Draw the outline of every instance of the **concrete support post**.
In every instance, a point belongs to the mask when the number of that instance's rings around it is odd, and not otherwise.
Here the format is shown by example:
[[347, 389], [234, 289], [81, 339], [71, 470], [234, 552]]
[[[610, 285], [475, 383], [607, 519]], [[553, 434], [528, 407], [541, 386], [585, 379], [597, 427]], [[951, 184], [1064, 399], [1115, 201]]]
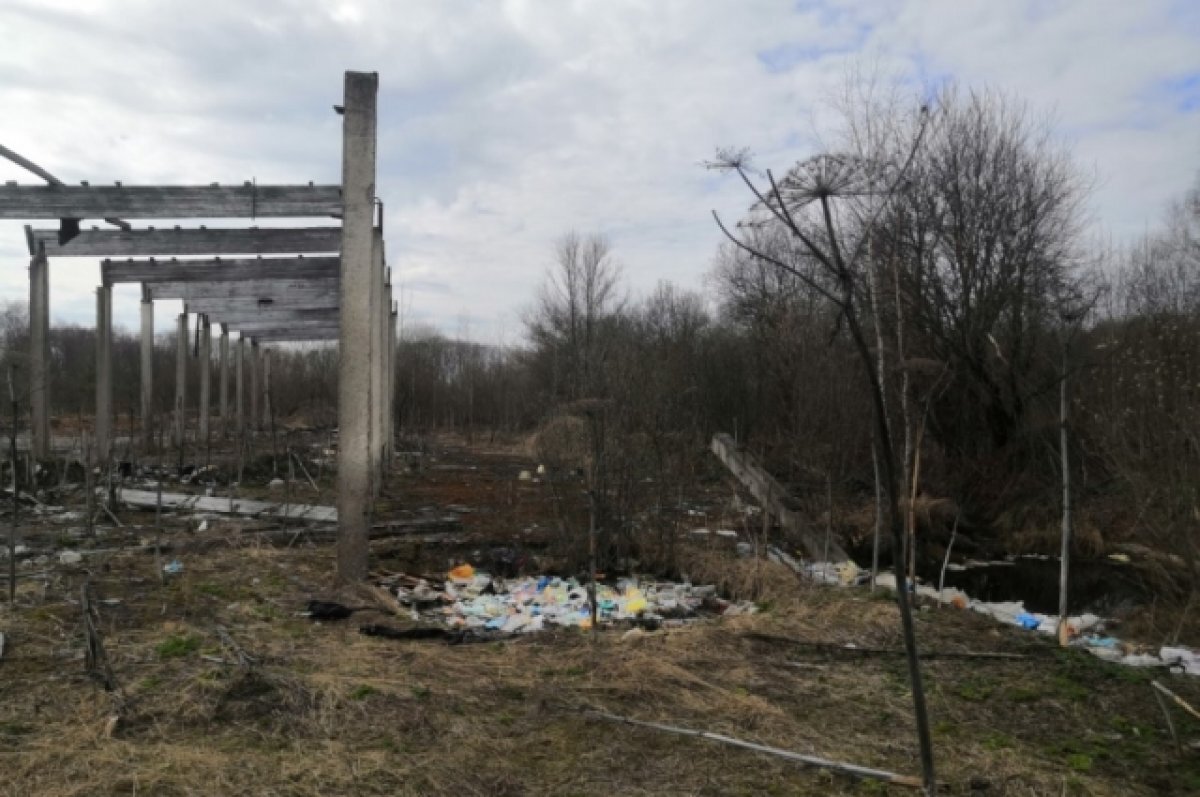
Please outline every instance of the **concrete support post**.
[[367, 576], [372, 483], [371, 418], [371, 352], [374, 327], [370, 311], [373, 288], [374, 213], [376, 156], [376, 106], [379, 77], [373, 73], [345, 73], [343, 116], [343, 216], [341, 253], [338, 416], [339, 432], [337, 487], [339, 530], [336, 549], [338, 580], [344, 583], [358, 581]]
[[235, 358], [235, 410], [236, 434], [240, 437], [245, 432], [246, 422], [243, 399], [244, 395], [244, 385], [243, 368], [246, 355], [245, 348], [245, 337], [238, 337]]
[[227, 326], [222, 323], [219, 341], [219, 383], [218, 387], [219, 393], [218, 404], [222, 438], [229, 438], [229, 404], [228, 399], [229, 377], [229, 339]]
[[382, 376], [383, 354], [382, 350], [383, 332], [383, 291], [385, 276], [385, 254], [381, 231], [377, 226], [373, 231], [374, 242], [373, 253], [373, 265], [374, 269], [371, 302], [371, 456], [374, 479], [374, 494], [378, 494], [382, 487], [383, 470], [382, 463], [383, 432], [382, 428], [383, 406], [382, 396], [383, 380]]
[[261, 361], [258, 341], [251, 339], [249, 357], [250, 379], [250, 388], [249, 392], [250, 406], [249, 422], [248, 427], [252, 434], [260, 428], [260, 408], [259, 404], [260, 386], [260, 367]]
[[51, 457], [51, 443], [49, 415], [49, 308], [48, 261], [43, 252], [40, 251], [31, 258], [29, 273], [30, 281], [29, 310], [30, 324], [30, 366], [31, 444], [33, 456], [41, 461]]
[[398, 314], [398, 308], [395, 302], [390, 302], [391, 306], [389, 329], [388, 363], [387, 370], [387, 437], [388, 446], [386, 454], [389, 467], [394, 458], [395, 450], [396, 377], [397, 332]]
[[178, 317], [176, 335], [176, 385], [175, 389], [173, 443], [181, 449], [185, 441], [186, 423], [185, 411], [186, 405], [185, 393], [186, 389], [186, 364], [188, 352], [188, 318], [187, 313], [181, 313]]
[[262, 423], [264, 427], [269, 429], [274, 420], [274, 408], [272, 404], [271, 381], [271, 364], [270, 349], [262, 348], [260, 352], [262, 369], [262, 397], [261, 401], [262, 415]]
[[140, 306], [140, 395], [142, 440], [144, 446], [148, 451], [154, 442], [153, 395], [154, 306], [148, 292], [143, 286], [143, 296]]
[[211, 325], [207, 315], [199, 315], [197, 321], [200, 332], [199, 363], [200, 384], [199, 389], [198, 430], [198, 443], [207, 446], [210, 442], [210, 406], [211, 384]]
[[112, 286], [102, 286], [97, 289], [96, 354], [95, 449], [96, 463], [107, 463], [110, 457], [112, 442], [112, 425], [113, 417], [112, 406], [111, 306]]

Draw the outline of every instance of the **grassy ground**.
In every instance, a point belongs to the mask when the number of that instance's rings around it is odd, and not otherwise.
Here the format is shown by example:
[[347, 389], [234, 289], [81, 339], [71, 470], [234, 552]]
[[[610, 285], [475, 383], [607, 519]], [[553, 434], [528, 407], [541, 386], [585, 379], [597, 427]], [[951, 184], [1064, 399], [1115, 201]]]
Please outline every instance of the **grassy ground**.
[[[456, 646], [374, 639], [356, 633], [361, 622], [407, 623], [373, 607], [341, 623], [314, 623], [297, 614], [312, 596], [368, 605], [368, 596], [333, 589], [331, 548], [298, 542], [292, 548], [263, 546], [230, 521], [190, 535], [177, 518], [170, 540], [220, 539], [222, 546], [179, 553], [185, 571], [162, 585], [151, 554], [139, 552], [90, 557], [80, 566], [47, 565], [45, 577], [22, 578], [16, 607], [0, 607], [0, 626], [9, 642], [0, 671], [0, 795], [180, 794], [646, 795], [873, 794], [909, 792], [814, 771], [748, 751], [587, 718], [585, 708], [707, 730], [806, 753], [914, 775], [918, 769], [906, 672], [902, 658], [823, 652], [785, 639], [899, 647], [895, 605], [869, 592], [801, 585], [787, 572], [763, 564], [763, 612], [649, 635], [546, 633], [506, 642]], [[966, 612], [929, 608], [916, 616], [921, 645], [928, 651], [1012, 651], [1028, 654], [1018, 661], [930, 660], [924, 664], [941, 781], [952, 794], [1200, 794], [1200, 754], [1175, 751], [1143, 671], [1113, 666]], [[384, 514], [454, 502], [473, 506], [462, 546], [393, 549], [381, 567], [433, 569], [498, 540], [520, 539], [545, 502], [538, 485], [511, 483], [512, 454], [464, 452], [421, 474], [399, 475]], [[85, 576], [91, 579], [119, 697], [106, 692], [84, 673], [85, 644], [78, 595]], [[754, 564], [716, 552], [687, 550], [684, 563], [695, 579], [718, 577], [732, 591], [752, 578]], [[102, 545], [146, 536], [150, 518], [131, 515]], [[1183, 698], [1200, 705], [1200, 683], [1159, 673]], [[1200, 725], [1173, 714], [1185, 743], [1200, 736]], [[41, 534], [72, 542], [47, 522]]]

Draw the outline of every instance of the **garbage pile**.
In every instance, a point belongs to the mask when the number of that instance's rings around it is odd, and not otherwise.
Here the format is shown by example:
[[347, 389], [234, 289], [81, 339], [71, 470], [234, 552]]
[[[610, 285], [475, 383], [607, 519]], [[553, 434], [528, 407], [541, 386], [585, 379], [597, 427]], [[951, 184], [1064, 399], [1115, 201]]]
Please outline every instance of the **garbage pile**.
[[[575, 579], [547, 575], [503, 580], [466, 564], [453, 568], [443, 580], [399, 575], [385, 580], [383, 585], [392, 590], [401, 604], [410, 609], [413, 621], [442, 624], [451, 629], [486, 630], [513, 633], [533, 633], [553, 627], [592, 628], [591, 604], [588, 587]], [[749, 614], [757, 610], [752, 602], [730, 602], [717, 597], [715, 586], [700, 586], [631, 577], [596, 586], [597, 624], [604, 626], [623, 622], [656, 626], [680, 624], [704, 616]]]

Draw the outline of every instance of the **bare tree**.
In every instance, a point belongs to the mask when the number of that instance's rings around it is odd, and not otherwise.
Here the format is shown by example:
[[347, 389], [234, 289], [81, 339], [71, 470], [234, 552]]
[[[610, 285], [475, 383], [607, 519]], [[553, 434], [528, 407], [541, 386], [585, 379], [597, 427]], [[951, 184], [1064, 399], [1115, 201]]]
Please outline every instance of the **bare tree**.
[[611, 246], [606, 236], [595, 234], [584, 237], [572, 230], [555, 243], [556, 264], [549, 271], [540, 291], [536, 306], [525, 318], [528, 334], [535, 345], [552, 356], [551, 366], [557, 382], [556, 397], [571, 400], [593, 396], [598, 385], [599, 370], [609, 350], [604, 332], [608, 319], [621, 310], [626, 301], [619, 291], [621, 270], [611, 255]]
[[[799, 163], [779, 183], [768, 169], [765, 187], [755, 183], [745, 152], [720, 152], [713, 167], [735, 172], [756, 198], [748, 224], [785, 230], [790, 245], [783, 253], [765, 251], [743, 236], [733, 235], [714, 212], [716, 221], [729, 240], [742, 251], [795, 277], [831, 304], [836, 310], [836, 323], [847, 332], [865, 374], [872, 405], [876, 438], [879, 442], [894, 550], [902, 550], [903, 544], [895, 455], [882, 385], [859, 307], [870, 288], [864, 252], [879, 219], [910, 170], [928, 127], [928, 113], [923, 106], [902, 136], [903, 147], [889, 147], [882, 151], [824, 155]], [[925, 787], [930, 795], [936, 790], [934, 760], [916, 639], [902, 559], [894, 557], [897, 600], [905, 642]]]

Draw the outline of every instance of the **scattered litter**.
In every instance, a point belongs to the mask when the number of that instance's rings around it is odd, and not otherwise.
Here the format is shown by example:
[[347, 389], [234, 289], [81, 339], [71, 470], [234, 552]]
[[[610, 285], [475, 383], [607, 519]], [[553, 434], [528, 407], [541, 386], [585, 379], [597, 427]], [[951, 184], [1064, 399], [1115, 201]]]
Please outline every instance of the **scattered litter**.
[[1026, 612], [1022, 612], [1016, 616], [1016, 623], [1027, 630], [1037, 630], [1041, 623], [1041, 621], [1035, 616]]
[[469, 581], [475, 577], [475, 569], [469, 564], [462, 564], [450, 570], [448, 576], [451, 580], [460, 581]]
[[518, 480], [525, 482], [532, 481], [533, 477], [531, 472], [527, 470], [521, 470], [518, 476]]
[[78, 564], [82, 562], [83, 558], [82, 554], [76, 551], [70, 550], [64, 550], [59, 553], [59, 560], [60, 564], [69, 565]]
[[268, 488], [271, 490], [282, 490], [285, 486], [285, 481], [280, 478], [273, 478], [268, 484]]
[[[1087, 613], [1068, 617], [1066, 623], [1071, 646], [1084, 649], [1102, 660], [1134, 667], [1167, 667], [1182, 673], [1200, 675], [1200, 652], [1180, 647], [1164, 647], [1157, 651], [1141, 648], [1103, 633], [1106, 620], [1097, 615]], [[1023, 601], [988, 602], [971, 599], [959, 590], [948, 588], [941, 592], [925, 584], [917, 584], [914, 591], [921, 596], [945, 603], [947, 595], [951, 595], [950, 603], [989, 616], [1004, 624], [1015, 625], [1049, 635], [1058, 633], [1059, 616], [1026, 611]], [[895, 589], [895, 581], [893, 573], [880, 573], [877, 582], [880, 586]]]
[[183, 563], [176, 559], [163, 566], [163, 572], [169, 575], [176, 575], [182, 572], [184, 568]]
[[1159, 652], [1159, 657], [1170, 666], [1174, 668], [1180, 668], [1183, 672], [1193, 675], [1200, 675], [1200, 654], [1187, 648], [1163, 646]]
[[207, 519], [202, 521], [197, 528], [198, 532], [204, 532], [208, 530], [209, 525]]

